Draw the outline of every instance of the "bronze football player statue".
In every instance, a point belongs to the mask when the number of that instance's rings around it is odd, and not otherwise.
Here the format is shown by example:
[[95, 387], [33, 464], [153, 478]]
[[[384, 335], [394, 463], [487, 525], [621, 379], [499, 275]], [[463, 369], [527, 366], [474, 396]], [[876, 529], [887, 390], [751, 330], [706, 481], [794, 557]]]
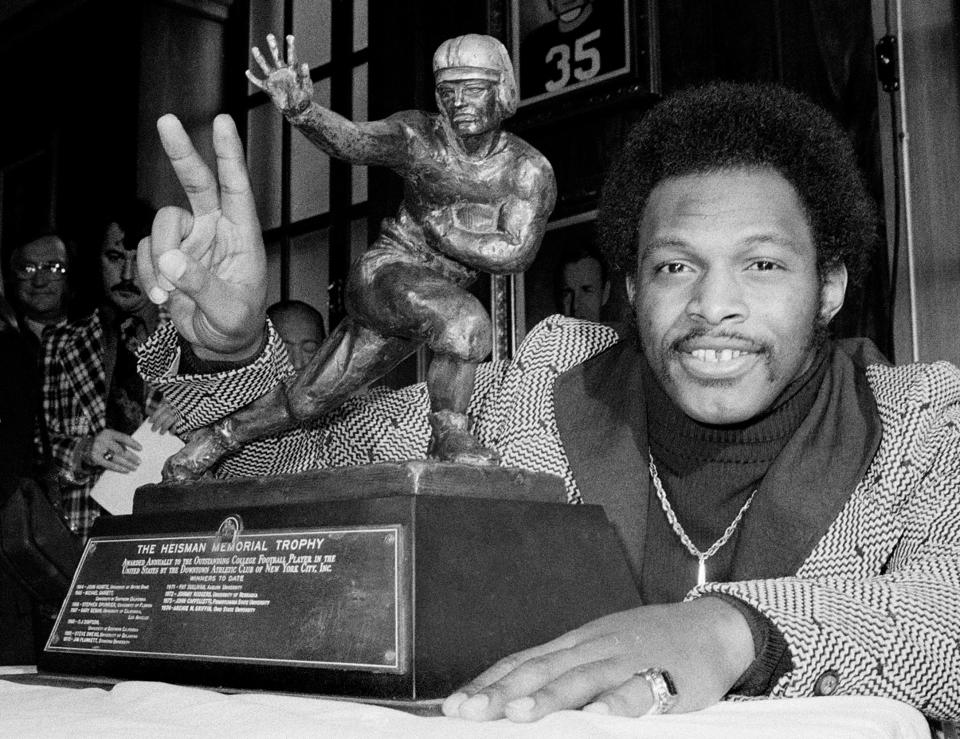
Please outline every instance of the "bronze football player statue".
[[481, 303], [465, 288], [484, 272], [499, 274], [522, 272], [533, 261], [555, 202], [556, 186], [551, 166], [542, 154], [513, 134], [500, 130], [500, 123], [517, 109], [517, 88], [507, 50], [493, 37], [470, 34], [444, 41], [434, 54], [435, 96], [440, 114], [404, 110], [380, 121], [353, 122], [314, 102], [308, 64], [297, 64], [294, 37], [288, 36], [285, 62], [272, 35], [267, 36], [272, 62], [254, 48], [252, 52], [266, 79], [247, 73], [251, 82], [268, 93], [289, 122], [325, 153], [353, 164], [388, 166], [404, 179], [404, 197], [395, 216], [384, 220], [378, 238], [352, 266], [344, 293], [347, 315], [289, 387], [281, 386], [219, 422], [195, 432], [186, 446], [168, 461], [163, 474], [166, 480], [197, 479], [223, 456], [254, 439], [275, 434], [330, 411], [425, 344], [434, 352], [427, 376], [432, 434], [429, 455], [440, 460], [479, 465], [498, 463], [497, 451], [481, 446], [470, 432], [467, 411], [478, 363], [490, 354], [492, 338], [491, 320]]

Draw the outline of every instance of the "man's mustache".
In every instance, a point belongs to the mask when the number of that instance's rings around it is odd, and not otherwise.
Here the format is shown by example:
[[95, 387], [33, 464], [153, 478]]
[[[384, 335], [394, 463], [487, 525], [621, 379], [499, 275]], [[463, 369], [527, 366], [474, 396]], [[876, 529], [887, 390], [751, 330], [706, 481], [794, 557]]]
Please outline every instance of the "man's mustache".
[[142, 293], [140, 289], [133, 281], [125, 280], [120, 280], [122, 281], [111, 287], [111, 292], [128, 292], [138, 294]]

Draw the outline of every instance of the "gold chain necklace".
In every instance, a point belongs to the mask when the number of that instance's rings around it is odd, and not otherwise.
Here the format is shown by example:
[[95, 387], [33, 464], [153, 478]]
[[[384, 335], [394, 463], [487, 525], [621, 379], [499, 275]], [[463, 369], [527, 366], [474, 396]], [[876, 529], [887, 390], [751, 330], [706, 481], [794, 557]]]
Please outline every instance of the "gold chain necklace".
[[706, 573], [705, 564], [721, 547], [725, 545], [735, 531], [757, 492], [757, 488], [754, 490], [720, 538], [711, 545], [706, 552], [701, 552], [693, 543], [684, 530], [668, 500], [651, 453], [648, 451], [649, 461], [649, 470], [654, 487], [668, 522], [689, 553], [698, 559], [698, 587], [706, 582]]

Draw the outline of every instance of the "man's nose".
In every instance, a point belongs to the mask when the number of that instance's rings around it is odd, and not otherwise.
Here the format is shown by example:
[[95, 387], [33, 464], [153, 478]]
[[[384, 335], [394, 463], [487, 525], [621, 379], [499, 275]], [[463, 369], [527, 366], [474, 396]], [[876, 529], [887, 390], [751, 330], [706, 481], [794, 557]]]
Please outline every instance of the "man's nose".
[[137, 271], [136, 268], [136, 252], [128, 252], [125, 257], [122, 273], [123, 279], [132, 281], [135, 279]]
[[304, 367], [307, 361], [306, 355], [300, 347], [288, 347], [289, 356], [294, 369], [298, 372]]
[[733, 274], [729, 270], [719, 269], [707, 269], [698, 278], [694, 285], [687, 308], [688, 315], [698, 318], [710, 324], [718, 325], [725, 321], [740, 320], [746, 317], [748, 313], [743, 287]]
[[50, 282], [51, 277], [51, 273], [45, 269], [37, 268], [31, 277], [31, 284], [38, 286], [43, 286]]

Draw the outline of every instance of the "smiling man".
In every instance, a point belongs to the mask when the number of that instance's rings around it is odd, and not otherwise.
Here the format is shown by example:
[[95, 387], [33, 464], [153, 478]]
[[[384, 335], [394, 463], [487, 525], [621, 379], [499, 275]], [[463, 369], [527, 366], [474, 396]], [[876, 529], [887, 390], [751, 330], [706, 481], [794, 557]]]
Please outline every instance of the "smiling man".
[[66, 322], [68, 313], [69, 291], [68, 275], [70, 263], [67, 245], [61, 237], [55, 234], [47, 234], [31, 241], [14, 250], [10, 263], [15, 282], [15, 302], [24, 326], [38, 343], [45, 327], [61, 325]]
[[[499, 451], [504, 464], [558, 474], [565, 482], [570, 503], [601, 504], [618, 532], [645, 606], [600, 618], [541, 646], [507, 657], [445, 701], [444, 713], [467, 718], [531, 721], [553, 711], [573, 708], [631, 716], [702, 709], [730, 695], [770, 696], [871, 695], [906, 701], [933, 718], [960, 718], [960, 651], [956, 647], [960, 593], [960, 370], [946, 362], [891, 367], [868, 340], [829, 340], [827, 326], [842, 304], [846, 285], [860, 279], [876, 241], [876, 217], [844, 134], [826, 113], [795, 93], [776, 87], [718, 84], [680, 93], [658, 104], [633, 130], [607, 179], [598, 218], [601, 245], [610, 263], [628, 275], [637, 328], [619, 336], [608, 326], [554, 316], [531, 330], [512, 363], [480, 365], [472, 406], [478, 439]], [[220, 206], [218, 235], [198, 244], [190, 230], [158, 224], [140, 250], [144, 284], [170, 280], [176, 296], [216, 326], [241, 313], [251, 318], [233, 326], [231, 348], [198, 339], [182, 316], [152, 338], [142, 354], [141, 370], [183, 401], [187, 427], [227, 415], [288, 372], [275, 331], [251, 310], [247, 281], [263, 281], [262, 247], [239, 141], [228, 118], [220, 117], [214, 127], [222, 194], [181, 128], [166, 134], [187, 192]], [[417, 386], [352, 399], [317, 426], [233, 455], [220, 474], [276, 472], [352, 463], [362, 444], [366, 461], [395, 461], [423, 455], [429, 438], [427, 395]], [[232, 361], [223, 371], [184, 376], [181, 348], [185, 343]], [[222, 255], [202, 264], [190, 256], [193, 250]], [[179, 224], [193, 224], [190, 213], [179, 212]]]
[[785, 388], [813, 365], [826, 326], [842, 305], [848, 275], [842, 263], [818, 270], [817, 250], [804, 208], [793, 185], [771, 168], [744, 167], [705, 173], [676, 176], [663, 181], [651, 192], [639, 229], [640, 256], [636, 275], [627, 279], [628, 293], [636, 306], [641, 344], [658, 383], [686, 415], [704, 424], [724, 425], [747, 422], [770, 407]]

